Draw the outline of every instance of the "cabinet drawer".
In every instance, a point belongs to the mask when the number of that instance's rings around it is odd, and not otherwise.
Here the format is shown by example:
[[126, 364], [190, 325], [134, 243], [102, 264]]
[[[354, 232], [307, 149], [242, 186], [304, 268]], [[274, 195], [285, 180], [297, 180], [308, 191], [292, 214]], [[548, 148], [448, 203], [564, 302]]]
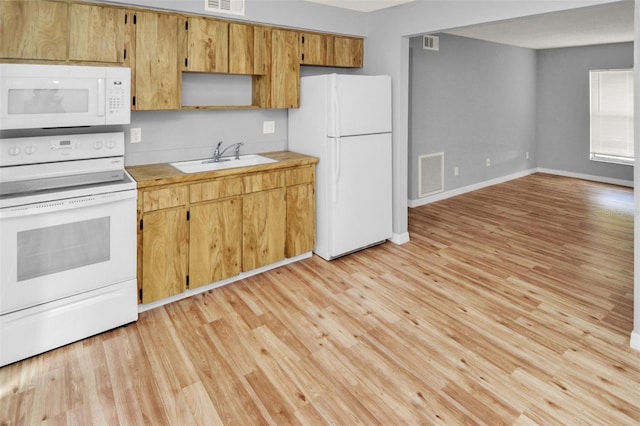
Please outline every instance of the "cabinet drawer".
[[285, 171], [285, 182], [286, 186], [301, 185], [299, 184], [314, 183], [314, 166], [308, 166], [306, 167], [302, 167], [291, 169]]
[[185, 186], [178, 186], [174, 187], [151, 190], [143, 192], [142, 197], [142, 204], [143, 212], [147, 212], [184, 205], [187, 203], [187, 192], [188, 188]]
[[275, 171], [273, 172], [267, 172], [245, 176], [243, 177], [244, 185], [244, 193], [250, 193], [260, 191], [267, 190], [284, 186], [284, 171]]
[[242, 194], [243, 190], [243, 183], [242, 178], [238, 177], [233, 178], [223, 178], [212, 181], [194, 184], [190, 185], [190, 202], [193, 203], [229, 197]]

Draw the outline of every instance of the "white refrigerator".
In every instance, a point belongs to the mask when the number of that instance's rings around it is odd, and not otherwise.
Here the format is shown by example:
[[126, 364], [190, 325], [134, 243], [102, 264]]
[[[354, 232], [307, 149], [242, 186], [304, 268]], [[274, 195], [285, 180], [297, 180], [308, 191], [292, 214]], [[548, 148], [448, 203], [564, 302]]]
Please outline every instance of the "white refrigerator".
[[390, 76], [370, 76], [330, 74], [301, 77], [300, 108], [288, 110], [288, 144], [289, 150], [315, 156], [320, 159], [316, 169], [316, 244], [314, 253], [328, 260], [383, 242], [392, 236], [392, 151], [391, 80]]

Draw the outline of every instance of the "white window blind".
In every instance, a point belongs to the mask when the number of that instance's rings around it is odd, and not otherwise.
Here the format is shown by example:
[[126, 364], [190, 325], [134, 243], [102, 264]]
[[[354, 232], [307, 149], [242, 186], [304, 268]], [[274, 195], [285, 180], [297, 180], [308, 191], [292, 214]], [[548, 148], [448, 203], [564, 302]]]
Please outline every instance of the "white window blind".
[[633, 70], [597, 70], [590, 73], [590, 160], [603, 161], [624, 164], [634, 164], [634, 141]]

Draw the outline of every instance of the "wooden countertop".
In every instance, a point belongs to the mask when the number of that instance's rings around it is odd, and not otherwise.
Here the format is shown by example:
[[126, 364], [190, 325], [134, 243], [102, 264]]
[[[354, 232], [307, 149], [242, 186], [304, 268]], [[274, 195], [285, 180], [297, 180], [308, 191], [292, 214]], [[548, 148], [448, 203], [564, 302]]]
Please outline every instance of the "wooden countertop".
[[163, 163], [133, 166], [126, 167], [126, 169], [136, 181], [139, 189], [142, 188], [168, 184], [188, 182], [220, 177], [237, 175], [241, 175], [254, 172], [314, 164], [318, 163], [319, 159], [315, 157], [288, 151], [281, 151], [258, 154], [278, 161], [277, 162], [253, 166], [241, 167], [228, 169], [194, 173], [184, 173], [167, 163]]

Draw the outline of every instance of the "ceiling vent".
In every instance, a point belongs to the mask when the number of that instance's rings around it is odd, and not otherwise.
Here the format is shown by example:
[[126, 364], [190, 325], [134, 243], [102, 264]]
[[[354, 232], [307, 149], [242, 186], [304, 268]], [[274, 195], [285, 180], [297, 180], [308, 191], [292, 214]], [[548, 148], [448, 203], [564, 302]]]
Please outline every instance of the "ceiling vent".
[[424, 35], [423, 38], [423, 49], [427, 50], [438, 51], [439, 51], [439, 37], [437, 36]]
[[205, 0], [205, 11], [224, 13], [238, 15], [244, 15], [245, 0]]

